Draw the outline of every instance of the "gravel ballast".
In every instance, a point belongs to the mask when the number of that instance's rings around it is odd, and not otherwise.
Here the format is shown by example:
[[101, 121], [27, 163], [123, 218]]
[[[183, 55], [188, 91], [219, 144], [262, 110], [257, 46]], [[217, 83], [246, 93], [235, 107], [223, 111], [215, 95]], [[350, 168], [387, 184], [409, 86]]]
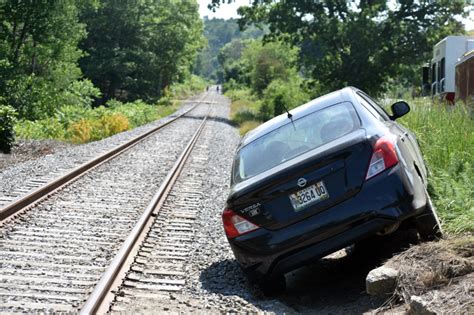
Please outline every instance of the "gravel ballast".
[[[14, 148], [12, 155], [0, 154], [0, 199], [14, 197], [18, 196], [17, 190], [21, 190], [27, 182], [34, 178], [38, 178], [49, 177], [54, 178], [90, 160], [99, 154], [107, 151], [153, 128], [162, 124], [190, 108], [193, 104], [191, 100], [183, 103], [182, 107], [172, 115], [134, 129], [129, 131], [123, 132], [102, 140], [81, 145], [70, 145], [50, 140], [46, 141], [28, 141], [19, 143], [20, 147]], [[30, 151], [26, 154], [22, 148], [24, 145]], [[200, 99], [203, 95], [198, 95], [192, 99]], [[0, 201], [0, 207], [5, 203]]]

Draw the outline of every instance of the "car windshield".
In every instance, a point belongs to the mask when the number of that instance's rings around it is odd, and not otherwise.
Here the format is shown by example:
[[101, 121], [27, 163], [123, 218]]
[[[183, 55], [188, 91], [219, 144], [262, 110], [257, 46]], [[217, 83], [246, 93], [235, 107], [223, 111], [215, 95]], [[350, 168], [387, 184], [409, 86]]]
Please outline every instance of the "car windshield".
[[344, 102], [314, 112], [291, 122], [259, 138], [240, 149], [236, 156], [233, 168], [233, 182], [237, 183], [261, 173], [308, 151], [321, 146], [345, 135], [358, 128], [360, 124], [358, 117], [351, 103]]

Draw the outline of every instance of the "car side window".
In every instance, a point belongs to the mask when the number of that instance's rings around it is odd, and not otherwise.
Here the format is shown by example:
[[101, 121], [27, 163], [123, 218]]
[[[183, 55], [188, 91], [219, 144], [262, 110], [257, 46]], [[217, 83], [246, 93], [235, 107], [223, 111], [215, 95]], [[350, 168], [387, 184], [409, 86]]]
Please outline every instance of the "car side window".
[[366, 108], [368, 112], [370, 112], [374, 117], [383, 122], [387, 120], [383, 116], [379, 114], [379, 112], [375, 110], [375, 109], [367, 100], [357, 93], [356, 92], [356, 96], [358, 100], [364, 108]]
[[390, 120], [389, 115], [378, 103], [369, 96], [364, 93], [357, 92], [363, 98], [386, 120]]

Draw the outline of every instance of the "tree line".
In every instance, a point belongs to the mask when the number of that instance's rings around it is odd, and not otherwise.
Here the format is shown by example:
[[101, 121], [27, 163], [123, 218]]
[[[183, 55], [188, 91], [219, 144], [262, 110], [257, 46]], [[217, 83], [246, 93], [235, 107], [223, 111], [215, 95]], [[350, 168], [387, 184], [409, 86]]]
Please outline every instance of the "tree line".
[[173, 82], [180, 82], [192, 72], [195, 56], [204, 44], [202, 33], [203, 25], [198, 13], [198, 3], [194, 0], [150, 0], [118, 0], [114, 1], [100, 0], [1, 0], [0, 5], [0, 106], [8, 105], [14, 108], [20, 118], [35, 120], [53, 115], [56, 109], [63, 105], [82, 106], [105, 104], [110, 99], [129, 101], [140, 99], [152, 103], [162, 96]]
[[[327, 0], [323, 1], [307, 0], [256, 0], [238, 10], [241, 17], [238, 21], [241, 30], [255, 25], [269, 29], [263, 38], [263, 43], [276, 42], [285, 42], [298, 50], [297, 65], [299, 71], [310, 86], [313, 94], [318, 95], [349, 85], [355, 86], [373, 94], [379, 94], [391, 88], [394, 83], [409, 86], [421, 86], [419, 71], [423, 63], [430, 60], [434, 44], [447, 35], [463, 34], [465, 29], [459, 18], [467, 14], [468, 4], [463, 0], [400, 0], [396, 1], [378, 0]], [[213, 0], [211, 7], [217, 7], [233, 0]]]
[[234, 40], [241, 39], [252, 39], [261, 38], [266, 31], [253, 26], [249, 27], [244, 31], [240, 31], [239, 26], [236, 19], [227, 19], [227, 20], [216, 18], [209, 19], [208, 17], [204, 17], [204, 33], [207, 43], [197, 56], [196, 64], [194, 70], [196, 74], [222, 84], [224, 80], [224, 73], [218, 59], [219, 51], [227, 44]]

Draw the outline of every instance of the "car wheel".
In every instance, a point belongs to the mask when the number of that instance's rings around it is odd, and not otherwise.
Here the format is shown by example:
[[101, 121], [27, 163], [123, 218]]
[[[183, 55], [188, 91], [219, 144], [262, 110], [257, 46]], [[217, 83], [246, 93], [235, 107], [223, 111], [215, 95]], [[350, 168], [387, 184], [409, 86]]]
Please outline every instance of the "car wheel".
[[434, 206], [428, 193], [426, 191], [427, 201], [426, 206], [422, 213], [416, 219], [416, 227], [421, 239], [424, 241], [435, 240], [443, 237], [443, 233], [442, 231], [441, 224], [437, 215], [436, 210]]
[[265, 296], [274, 296], [284, 292], [286, 289], [286, 280], [283, 274], [281, 275], [277, 275], [270, 278], [265, 279], [261, 284], [261, 288]]

